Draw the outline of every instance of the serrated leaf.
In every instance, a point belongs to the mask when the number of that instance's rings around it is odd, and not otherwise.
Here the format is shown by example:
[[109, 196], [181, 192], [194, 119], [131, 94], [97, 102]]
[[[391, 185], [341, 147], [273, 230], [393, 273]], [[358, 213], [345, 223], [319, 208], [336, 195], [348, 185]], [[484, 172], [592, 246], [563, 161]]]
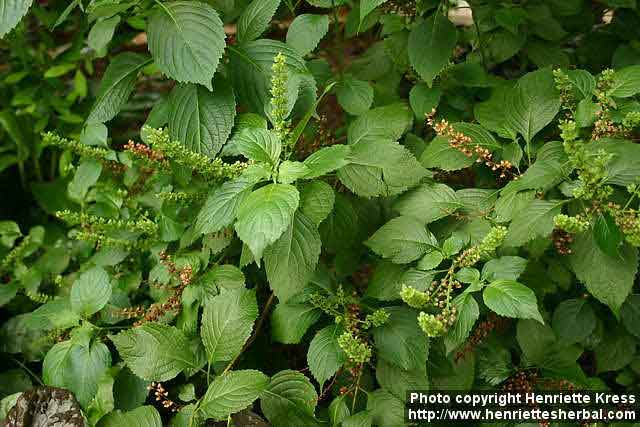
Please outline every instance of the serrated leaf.
[[475, 299], [471, 293], [463, 293], [454, 298], [453, 304], [457, 311], [457, 316], [454, 323], [445, 336], [444, 340], [446, 352], [450, 353], [464, 343], [468, 337], [479, 316], [479, 307]]
[[428, 224], [452, 214], [463, 205], [458, 201], [455, 193], [451, 188], [444, 184], [434, 183], [426, 183], [403, 195], [394, 203], [393, 209], [402, 215], [415, 218], [424, 224]]
[[295, 187], [287, 184], [269, 184], [251, 193], [239, 206], [235, 229], [241, 240], [248, 245], [256, 260], [260, 260], [265, 249], [276, 241], [287, 229], [291, 223], [293, 215], [299, 204], [299, 193]]
[[347, 145], [333, 145], [335, 146], [325, 147], [315, 152], [305, 159], [303, 163], [310, 169], [310, 173], [306, 177], [310, 179], [322, 176], [334, 171], [348, 164], [351, 151], [351, 147]]
[[621, 309], [620, 316], [623, 324], [627, 330], [636, 337], [640, 337], [640, 295], [636, 294], [631, 294], [625, 301]]
[[593, 229], [593, 233], [595, 241], [600, 249], [606, 254], [611, 257], [616, 257], [618, 254], [618, 250], [623, 241], [623, 236], [621, 231], [610, 214], [605, 213], [597, 216]]
[[285, 344], [299, 344], [307, 330], [321, 317], [321, 310], [314, 306], [305, 304], [287, 303], [278, 303], [271, 316], [271, 330], [272, 338], [276, 341]]
[[179, 141], [185, 146], [194, 152], [201, 153], [213, 158], [218, 153], [229, 136], [233, 127], [236, 109], [235, 100], [231, 86], [218, 75], [213, 84], [213, 93], [201, 86], [194, 84], [178, 84], [172, 91], [169, 97], [169, 115], [168, 119], [170, 135], [173, 140]]
[[406, 370], [421, 370], [425, 368], [428, 356], [429, 344], [427, 336], [417, 326], [417, 312], [405, 307], [389, 307], [384, 309], [390, 314], [389, 320], [382, 326], [373, 329], [373, 336], [377, 351], [377, 356], [396, 366]]
[[445, 171], [452, 171], [466, 168], [474, 164], [475, 160], [473, 156], [467, 156], [459, 150], [452, 147], [446, 137], [436, 137], [427, 145], [420, 158], [420, 162], [424, 167], [441, 169]]
[[87, 123], [105, 122], [114, 118], [126, 103], [130, 95], [134, 89], [139, 70], [150, 62], [150, 58], [145, 56], [129, 52], [125, 52], [113, 58], [109, 64], [100, 82], [96, 99], [87, 119]]
[[504, 244], [511, 247], [520, 246], [537, 237], [545, 237], [550, 235], [554, 227], [553, 217], [561, 213], [561, 208], [564, 203], [563, 201], [549, 201], [534, 199], [529, 205], [518, 212], [513, 219], [508, 229], [508, 233]]
[[85, 318], [87, 318], [100, 310], [106, 305], [110, 298], [112, 293], [112, 289], [107, 272], [100, 267], [95, 267], [81, 274], [79, 278], [75, 281], [71, 289], [70, 297], [71, 307], [74, 312]]
[[314, 180], [305, 184], [300, 191], [300, 211], [317, 226], [324, 221], [333, 209], [335, 201], [335, 194], [333, 188], [328, 184], [322, 181], [318, 181]]
[[376, 380], [382, 388], [388, 391], [400, 400], [405, 401], [407, 396], [407, 392], [413, 390], [429, 390], [429, 384], [426, 366], [421, 369], [409, 370], [405, 370], [383, 359], [378, 359], [375, 369]]
[[274, 425], [315, 425], [312, 421], [318, 397], [314, 387], [306, 376], [299, 372], [291, 370], [283, 370], [274, 375], [270, 381], [266, 393], [261, 397], [260, 406], [267, 419]]
[[264, 257], [266, 273], [270, 286], [280, 301], [285, 302], [290, 298], [301, 291], [310, 279], [314, 272], [320, 255], [321, 241], [316, 225], [302, 213], [298, 212], [294, 216], [293, 221], [279, 239], [265, 250]]
[[153, 322], [149, 322], [137, 327], [123, 331], [116, 335], [109, 336], [115, 345], [120, 355], [126, 364], [135, 375], [149, 381], [167, 381], [174, 378], [185, 369], [194, 367], [195, 363], [190, 344], [181, 331], [174, 327]]
[[202, 319], [201, 336], [210, 362], [230, 361], [241, 352], [244, 344], [251, 334], [254, 323], [258, 316], [258, 309], [255, 290], [240, 289], [223, 291], [218, 295], [212, 298], [205, 306]]
[[269, 130], [257, 128], [245, 128], [233, 137], [232, 142], [235, 146], [238, 152], [251, 160], [267, 163], [274, 165], [279, 158], [282, 148], [282, 143], [276, 134]]
[[213, 77], [225, 48], [225, 35], [222, 22], [217, 13], [210, 5], [199, 1], [174, 1], [159, 4], [149, 19], [147, 31], [149, 49], [158, 68], [166, 75], [179, 82], [187, 82], [200, 84], [211, 90]]
[[322, 38], [327, 34], [329, 27], [329, 19], [328, 15], [301, 14], [297, 16], [290, 25], [286, 35], [286, 43], [296, 49], [302, 56], [306, 55], [314, 50]]
[[355, 145], [366, 142], [373, 141], [377, 142], [382, 141], [397, 141], [407, 130], [411, 126], [413, 119], [410, 109], [406, 104], [400, 103], [396, 103], [372, 109], [361, 115], [349, 126], [347, 140], [350, 145]]
[[269, 378], [258, 370], [240, 370], [227, 372], [215, 378], [209, 386], [205, 395], [200, 402], [199, 410], [205, 418], [211, 418], [217, 421], [226, 420], [228, 416], [248, 407], [267, 389], [269, 382]]
[[524, 272], [528, 262], [528, 260], [517, 256], [503, 256], [498, 258], [494, 258], [485, 263], [482, 269], [482, 280], [491, 282], [499, 279], [512, 280], [517, 280], [520, 275]]
[[439, 75], [441, 71], [448, 63], [457, 42], [457, 32], [456, 28], [442, 13], [436, 12], [421, 24], [414, 27], [410, 34], [408, 44], [409, 59], [411, 64], [423, 80], [431, 87], [434, 79]]
[[14, 28], [26, 14], [31, 6], [33, 0], [0, 0], [0, 38], [2, 38]]
[[342, 333], [342, 329], [337, 325], [330, 325], [317, 332], [310, 344], [307, 355], [307, 361], [311, 372], [313, 376], [322, 386], [326, 380], [333, 376], [344, 363], [347, 359], [346, 355], [339, 345], [337, 340], [339, 335]]
[[437, 88], [432, 88], [421, 82], [415, 85], [414, 85], [409, 94], [409, 99], [411, 107], [417, 120], [421, 121], [425, 119], [426, 115], [431, 113], [439, 104], [442, 93], [441, 89]]
[[544, 322], [538, 310], [536, 297], [533, 291], [527, 287], [519, 283], [512, 280], [498, 280], [489, 284], [483, 291], [483, 299], [488, 308], [502, 316], [526, 319], [533, 319], [543, 323]]
[[112, 412], [103, 417], [98, 424], [99, 427], [128, 427], [134, 425], [137, 427], [163, 427], [161, 416], [153, 406], [141, 406], [128, 412], [122, 412], [119, 410]]
[[384, 225], [364, 243], [374, 252], [384, 258], [390, 259], [393, 263], [404, 264], [417, 260], [430, 250], [437, 246], [437, 241], [434, 235], [428, 230], [422, 222], [414, 218], [407, 216], [401, 216], [392, 219]]
[[350, 76], [347, 76], [336, 85], [336, 93], [339, 104], [348, 113], [357, 116], [369, 110], [374, 98], [374, 92], [373, 88], [368, 82], [356, 79]]
[[560, 342], [564, 344], [568, 345], [580, 342], [587, 338], [592, 333], [596, 326], [597, 318], [593, 309], [586, 299], [570, 299], [562, 302], [557, 306], [553, 314], [552, 322], [553, 328]]
[[609, 306], [615, 315], [619, 314], [620, 308], [632, 289], [637, 271], [638, 261], [637, 249], [627, 244], [622, 245], [618, 256], [612, 257], [603, 252], [598, 246], [592, 233], [586, 232], [576, 236], [570, 257], [571, 266], [579, 281], [585, 284], [590, 293], [600, 301]]
[[640, 92], [640, 65], [632, 65], [615, 72], [612, 85], [609, 91], [609, 95], [611, 96], [623, 98], [630, 97]]
[[280, 0], [253, 0], [245, 9], [238, 20], [237, 27], [238, 41], [242, 43], [251, 41], [259, 37], [267, 28], [280, 3]]
[[281, 162], [279, 167], [278, 174], [278, 182], [286, 184], [290, 184], [300, 179], [307, 178], [311, 171], [303, 162], [284, 160], [286, 161]]

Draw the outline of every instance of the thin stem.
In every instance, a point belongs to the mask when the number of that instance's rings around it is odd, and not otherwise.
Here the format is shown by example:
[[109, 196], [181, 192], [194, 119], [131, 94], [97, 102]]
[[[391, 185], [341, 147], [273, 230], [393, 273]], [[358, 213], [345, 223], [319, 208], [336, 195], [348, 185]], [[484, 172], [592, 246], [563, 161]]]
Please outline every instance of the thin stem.
[[24, 364], [17, 359], [13, 358], [11, 359], [31, 375], [41, 386], [45, 386], [45, 385], [41, 379], [31, 370]]
[[353, 412], [355, 409], [357, 399], [357, 395], [359, 390], [359, 386], [362, 374], [363, 363], [360, 363], [359, 369], [354, 392], [351, 411]]
[[485, 52], [484, 47], [482, 41], [481, 34], [479, 26], [478, 21], [476, 18], [475, 11], [471, 8], [472, 13], [472, 17], [478, 41], [478, 44], [480, 52], [482, 65], [486, 73], [486, 71], [488, 71]]

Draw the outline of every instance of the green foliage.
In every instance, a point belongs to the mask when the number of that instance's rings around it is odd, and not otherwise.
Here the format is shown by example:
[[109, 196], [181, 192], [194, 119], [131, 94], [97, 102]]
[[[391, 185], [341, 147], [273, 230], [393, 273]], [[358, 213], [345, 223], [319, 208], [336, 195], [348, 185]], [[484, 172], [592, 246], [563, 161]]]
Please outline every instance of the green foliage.
[[636, 46], [638, 14], [633, 2], [539, 1], [411, 1], [383, 0], [103, 1], [41, 2], [0, 0], [0, 182], [5, 202], [0, 211], [0, 423], [20, 394], [40, 381], [73, 392], [90, 426], [201, 426], [214, 421], [238, 426], [258, 417], [275, 426], [404, 426], [403, 407], [407, 389], [503, 390], [531, 373], [536, 391], [567, 383], [575, 389], [637, 389], [640, 312], [637, 273], [640, 238], [640, 148], [640, 57]]

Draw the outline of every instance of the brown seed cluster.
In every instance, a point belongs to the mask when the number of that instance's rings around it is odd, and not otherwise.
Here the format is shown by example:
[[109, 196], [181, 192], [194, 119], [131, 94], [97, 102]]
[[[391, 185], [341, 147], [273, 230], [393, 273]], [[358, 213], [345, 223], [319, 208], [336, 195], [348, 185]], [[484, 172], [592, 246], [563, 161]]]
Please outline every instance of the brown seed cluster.
[[493, 171], [498, 172], [501, 179], [509, 178], [514, 179], [518, 179], [513, 170], [513, 166], [510, 161], [506, 160], [495, 161], [490, 150], [473, 143], [473, 139], [461, 132], [455, 130], [453, 126], [446, 120], [442, 118], [439, 123], [435, 119], [436, 110], [434, 108], [426, 117], [427, 124], [432, 127], [438, 136], [447, 138], [451, 147], [461, 152], [468, 157], [477, 155], [476, 163], [483, 163]]
[[573, 236], [569, 233], [563, 230], [558, 229], [554, 229], [552, 235], [553, 243], [558, 253], [562, 255], [568, 255], [572, 253], [570, 246], [573, 242]]
[[[330, 128], [326, 114], [322, 114], [317, 123], [316, 135], [314, 140], [305, 144], [303, 139], [302, 143], [296, 144], [297, 150], [297, 157], [302, 160], [320, 149], [320, 148], [334, 145], [336, 141]], [[302, 138], [304, 138], [303, 134]]]
[[621, 133], [621, 130], [615, 125], [609, 117], [607, 110], [596, 111], [597, 120], [594, 123], [594, 129], [593, 127], [591, 138], [595, 141], [600, 139], [604, 137], [608, 137], [615, 136]]
[[168, 392], [164, 388], [162, 384], [157, 382], [153, 382], [146, 388], [151, 392], [152, 392], [155, 398], [155, 401], [160, 403], [164, 409], [168, 410], [172, 412], [177, 412], [179, 408], [178, 404], [177, 404], [168, 397]]
[[130, 139], [124, 147], [125, 150], [130, 152], [134, 155], [140, 158], [146, 159], [153, 162], [164, 162], [165, 158], [163, 154], [154, 150], [148, 146], [144, 144], [140, 143], [136, 143]]
[[479, 323], [473, 333], [467, 341], [465, 345], [461, 350], [457, 352], [454, 359], [456, 363], [465, 358], [469, 354], [473, 352], [477, 346], [481, 344], [489, 335], [489, 334], [495, 330], [499, 330], [503, 329], [507, 326], [508, 320], [498, 316], [493, 313], [490, 313], [487, 319]]

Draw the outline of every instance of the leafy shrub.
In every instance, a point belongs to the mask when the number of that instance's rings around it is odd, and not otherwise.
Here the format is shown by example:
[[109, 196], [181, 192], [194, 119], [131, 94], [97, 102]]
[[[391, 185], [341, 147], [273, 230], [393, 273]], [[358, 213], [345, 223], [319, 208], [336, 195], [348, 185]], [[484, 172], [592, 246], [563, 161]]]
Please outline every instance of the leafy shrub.
[[403, 403], [407, 389], [623, 389], [637, 386], [640, 295], [634, 294], [640, 242], [639, 187], [640, 61], [636, 1], [539, 0], [535, 1], [348, 0], [128, 1], [122, 0], [56, 1], [0, 0], [0, 95], [0, 170], [5, 199], [0, 227], [0, 361], [0, 419], [5, 418], [17, 400], [48, 390], [21, 394], [39, 384], [71, 390], [89, 426], [199, 426], [215, 420], [241, 426], [266, 420], [273, 425], [403, 426]]

